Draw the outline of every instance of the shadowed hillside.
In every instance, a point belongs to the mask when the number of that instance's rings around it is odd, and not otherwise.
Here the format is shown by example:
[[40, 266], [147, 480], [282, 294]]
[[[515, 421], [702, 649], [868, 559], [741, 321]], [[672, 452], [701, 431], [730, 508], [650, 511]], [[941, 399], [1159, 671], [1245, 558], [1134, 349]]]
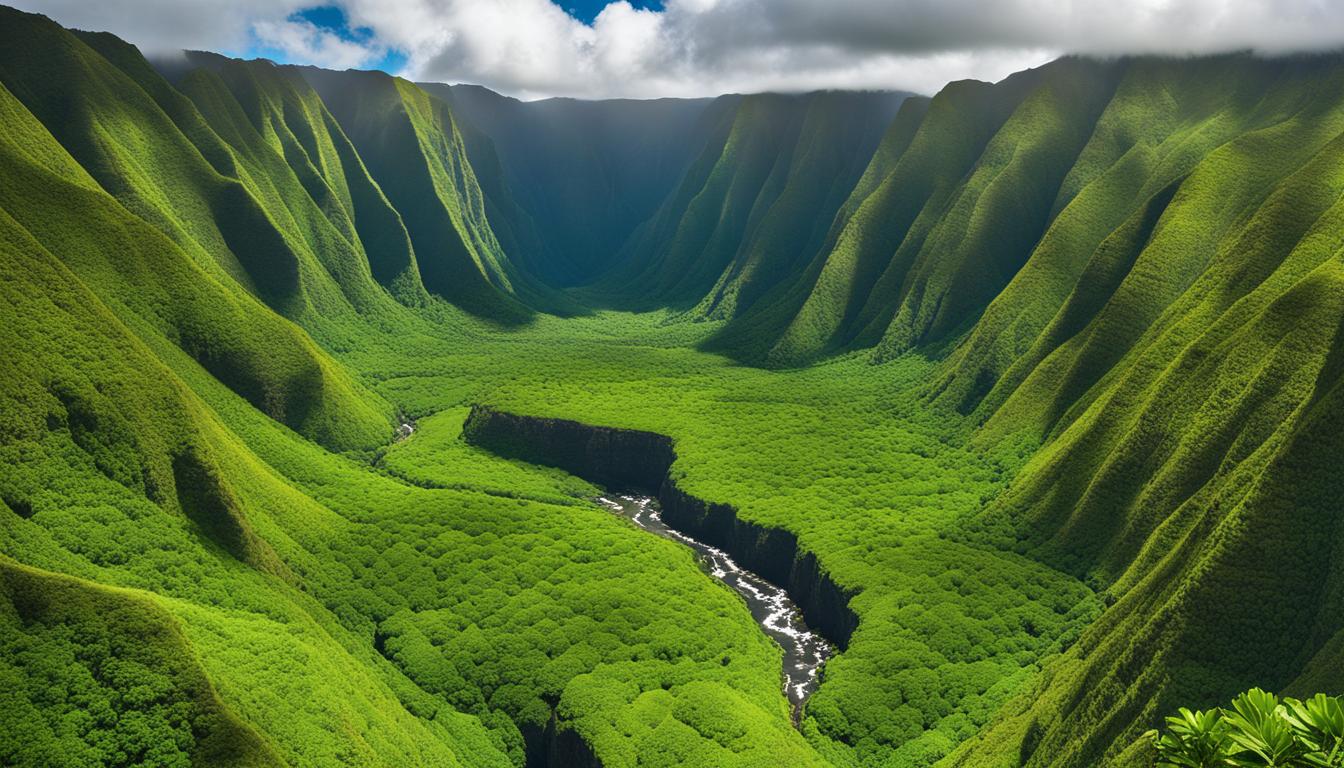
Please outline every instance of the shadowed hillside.
[[487, 145], [473, 151], [467, 138], [473, 166], [479, 168], [497, 163], [499, 179], [494, 195], [503, 207], [513, 203], [518, 209], [491, 221], [498, 228], [532, 227], [539, 235], [534, 246], [519, 253], [542, 280], [562, 288], [588, 283], [610, 267], [625, 240], [649, 217], [682, 177], [697, 151], [719, 127], [740, 98], [585, 101], [556, 98], [524, 103], [477, 86], [426, 83], [420, 86], [449, 104], [469, 135], [475, 131]]
[[698, 317], [728, 317], [782, 280], [791, 280], [799, 261], [822, 236], [830, 218], [861, 174], [903, 96], [889, 93], [863, 94], [821, 92], [796, 96], [768, 94], [745, 97], [735, 104], [664, 204], [625, 242], [610, 274], [598, 280], [591, 292], [600, 297], [614, 296], [617, 303], [644, 309], [666, 304], [688, 308], [703, 301]]
[[377, 72], [332, 72], [305, 67], [302, 74], [323, 99], [394, 207], [399, 211], [417, 255], [425, 288], [472, 312], [495, 319], [515, 321], [526, 316], [524, 307], [512, 300], [511, 271], [507, 259], [486, 218], [485, 205], [460, 134], [447, 107], [412, 84]]

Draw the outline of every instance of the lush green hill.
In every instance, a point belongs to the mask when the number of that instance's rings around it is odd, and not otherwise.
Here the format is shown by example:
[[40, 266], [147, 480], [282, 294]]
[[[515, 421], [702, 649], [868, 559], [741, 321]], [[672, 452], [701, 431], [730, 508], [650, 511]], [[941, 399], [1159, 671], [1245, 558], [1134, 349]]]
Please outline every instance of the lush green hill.
[[[211, 129], [248, 163], [257, 182], [275, 185], [275, 207], [290, 208], [297, 229], [309, 235], [328, 229], [313, 213], [323, 214], [335, 232], [311, 243], [315, 255], [330, 261], [330, 269], [352, 304], [361, 309], [377, 303], [360, 277], [360, 261], [366, 260], [372, 277], [407, 304], [423, 303], [424, 291], [411, 242], [400, 216], [368, 173], [362, 160], [318, 95], [293, 68], [278, 68], [261, 61], [243, 62], [194, 51], [165, 69], [180, 91], [190, 98]], [[343, 254], [343, 262], [334, 262], [334, 254]], [[283, 160], [289, 172], [277, 164]], [[154, 80], [147, 72], [143, 79]]]
[[[1179, 705], [1214, 706], [1255, 685], [1299, 695], [1343, 689], [1339, 463], [1344, 417], [1344, 58], [1064, 59], [995, 84], [956, 82], [932, 98], [830, 92], [657, 102], [517, 102], [473, 87], [420, 86], [376, 72], [330, 72], [194, 53], [150, 63], [125, 42], [0, 7], [0, 763], [7, 765], [1076, 766], [1144, 764], [1142, 733]], [[737, 595], [708, 576], [685, 548], [643, 532], [592, 502], [601, 489], [561, 472], [495, 457], [462, 441], [463, 418], [476, 402], [523, 414], [659, 432], [674, 439], [678, 488], [733, 507], [743, 523], [786, 532], [847, 599], [858, 624], [795, 724], [781, 688], [780, 656]]]
[[[302, 318], [326, 291], [340, 292], [321, 265], [305, 261], [240, 180], [219, 174], [142, 88], [81, 40], [50, 23], [6, 10], [7, 28], [24, 43], [6, 46], [0, 81], [6, 87], [6, 178], [4, 207], [15, 224], [86, 277], [106, 301], [114, 301], [138, 322], [165, 336], [256, 407], [298, 431], [333, 448], [369, 448], [387, 439], [391, 409], [318, 348], [307, 334], [277, 315], [264, 302]], [[79, 67], [80, 88], [61, 88], [39, 70], [45, 58], [60, 58], [63, 67]], [[215, 139], [220, 164], [233, 163], [234, 155]], [[66, 137], [63, 144], [47, 124]]]
[[[1048, 442], [983, 518], [993, 536], [1012, 530], [1019, 547], [1103, 586], [1115, 605], [1060, 670], [1033, 707], [1034, 718], [1056, 717], [1054, 727], [1037, 727], [1042, 764], [1089, 765], [1121, 748], [1154, 715], [1182, 701], [1227, 699], [1252, 679], [1275, 689], [1336, 688], [1341, 684], [1333, 637], [1344, 627], [1335, 597], [1338, 473], [1329, 468], [1337, 451], [1341, 286], [1340, 196], [1344, 191], [1344, 103], [1333, 97], [1344, 71], [1337, 57], [1268, 62], [1240, 58], [1206, 63], [1225, 73], [1225, 94], [1210, 90], [1208, 71], [1163, 61], [1133, 65], [1107, 118], [1107, 132], [1172, 127], [1212, 144], [1203, 153], [1189, 136], [1173, 137], [1185, 156], [1179, 169], [1164, 168], [1161, 132], [1146, 146], [1153, 190], [1077, 269], [1077, 282], [1028, 351], [1041, 359], [1019, 383], [1005, 375], [990, 395], [1006, 391], [980, 439], [1016, 434]], [[1156, 91], [1189, 95], [1185, 120], [1174, 120], [1141, 96]], [[1104, 193], [1104, 172], [1078, 196]], [[976, 349], [968, 344], [956, 367], [974, 364]], [[1066, 207], [1053, 231], [1065, 237]]]
[[412, 84], [378, 72], [333, 72], [305, 67], [303, 76], [319, 94], [363, 159], [370, 172], [402, 218], [415, 249], [423, 283], [431, 291], [468, 310], [496, 320], [516, 321], [526, 316], [525, 308], [512, 299], [512, 269], [486, 218], [484, 198], [468, 159], [465, 145], [447, 106]]
[[1064, 59], [1039, 70], [1018, 74], [998, 84], [953, 83], [928, 103], [912, 102], [889, 131], [869, 170], [830, 230], [830, 235], [791, 289], [741, 322], [750, 332], [736, 332], [731, 324], [725, 335], [738, 341], [728, 346], [748, 358], [783, 363], [803, 361], [843, 349], [881, 344], [888, 357], [910, 348], [947, 340], [963, 329], [1012, 276], [1044, 228], [1057, 185], [1069, 168], [1108, 92], [1106, 66]]

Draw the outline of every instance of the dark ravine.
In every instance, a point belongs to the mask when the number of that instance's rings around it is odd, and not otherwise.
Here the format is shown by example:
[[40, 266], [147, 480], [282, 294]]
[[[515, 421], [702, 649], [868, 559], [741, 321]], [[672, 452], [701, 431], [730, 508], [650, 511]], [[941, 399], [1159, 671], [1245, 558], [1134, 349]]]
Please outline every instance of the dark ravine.
[[644, 431], [588, 425], [570, 420], [522, 416], [475, 404], [463, 426], [464, 439], [505, 457], [556, 467], [608, 488], [642, 491], [656, 496], [662, 507], [662, 518], [671, 528], [728, 552], [741, 566], [782, 587], [801, 610], [807, 624], [840, 650], [845, 650], [859, 619], [848, 604], [853, 594], [835, 583], [812, 552], [801, 551], [795, 533], [740, 519], [733, 505], [703, 501], [681, 490], [668, 471], [677, 457], [671, 437]]
[[568, 420], [516, 415], [480, 405], [473, 405], [461, 431], [466, 441], [499, 455], [532, 463], [555, 467], [607, 488], [633, 490], [659, 495], [676, 456], [671, 438], [651, 432], [595, 426]]
[[838, 586], [823, 569], [813, 553], [800, 550], [796, 536], [789, 531], [742, 520], [731, 505], [704, 501], [686, 493], [668, 475], [656, 493], [662, 508], [662, 517], [670, 526], [687, 535], [728, 552], [741, 566], [784, 588], [789, 596], [800, 609], [808, 626], [838, 648], [844, 650], [858, 624], [858, 617], [848, 605], [853, 594]]
[[572, 728], [562, 728], [553, 704], [550, 717], [543, 730], [530, 725], [521, 729], [525, 745], [525, 768], [602, 768], [602, 764], [587, 743]]
[[[526, 724], [520, 726], [519, 730], [524, 742], [524, 768], [603, 768], [602, 764], [586, 742], [571, 728], [562, 728], [556, 712], [557, 703], [549, 699], [550, 715], [544, 727]], [[380, 626], [375, 628], [372, 642], [376, 651], [395, 666], [401, 669], [401, 660], [387, 649], [388, 636]]]

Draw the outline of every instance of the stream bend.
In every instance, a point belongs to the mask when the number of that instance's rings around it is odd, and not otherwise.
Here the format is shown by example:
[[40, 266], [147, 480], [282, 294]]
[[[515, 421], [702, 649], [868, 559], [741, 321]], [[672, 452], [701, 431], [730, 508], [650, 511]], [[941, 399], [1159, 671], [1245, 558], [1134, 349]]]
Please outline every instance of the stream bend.
[[706, 572], [741, 595], [762, 630], [783, 650], [783, 691], [790, 703], [795, 723], [799, 720], [804, 702], [818, 686], [821, 667], [834, 651], [832, 645], [807, 626], [801, 611], [783, 588], [740, 566], [727, 552], [686, 535], [669, 526], [662, 518], [662, 509], [657, 499], [644, 495], [610, 494], [597, 498], [598, 503], [633, 522], [638, 527], [664, 538], [682, 543], [697, 553], [699, 561]]
[[[463, 427], [463, 438], [469, 443], [506, 457], [559, 468], [609, 489], [621, 489], [632, 497], [656, 500], [657, 522], [667, 528], [669, 538], [709, 548], [758, 581], [749, 583], [762, 594], [758, 600], [745, 585], [740, 591], [754, 613], [764, 611], [758, 620], [767, 619], [778, 610], [784, 612], [770, 622], [781, 627], [779, 636], [764, 628], [791, 655], [790, 647], [800, 643], [791, 633], [806, 633], [814, 637], [794, 660], [786, 661], [785, 680], [799, 677], [798, 683], [785, 683], [797, 719], [806, 696], [818, 685], [819, 662], [806, 661], [811, 655], [845, 650], [860, 621], [850, 604], [857, 591], [837, 583], [815, 555], [803, 547], [794, 532], [742, 518], [733, 505], [703, 500], [682, 490], [670, 470], [677, 456], [671, 437], [653, 432], [591, 425], [570, 420], [513, 414], [482, 405], [473, 405]], [[791, 611], [777, 603], [777, 591], [790, 601]], [[639, 525], [654, 519], [651, 514], [632, 521]], [[619, 502], [620, 494], [614, 491], [605, 498]], [[784, 619], [800, 612], [796, 624]], [[802, 661], [803, 669], [792, 666]]]

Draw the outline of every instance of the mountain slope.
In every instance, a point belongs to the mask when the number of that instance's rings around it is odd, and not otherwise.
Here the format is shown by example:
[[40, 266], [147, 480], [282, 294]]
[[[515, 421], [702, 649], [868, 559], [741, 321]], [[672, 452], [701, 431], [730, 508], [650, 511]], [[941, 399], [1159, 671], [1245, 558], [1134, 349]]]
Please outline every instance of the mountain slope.
[[[222, 705], [181, 632], [167, 613], [144, 597], [19, 565], [0, 557], [0, 621], [4, 622], [6, 645], [0, 657], [8, 694], [0, 732], [25, 734], [4, 751], [7, 764], [115, 763], [130, 754], [157, 765], [183, 761], [220, 766], [281, 766], [285, 762], [253, 729]], [[101, 723], [82, 731], [71, 723], [94, 712], [115, 712], [125, 720], [138, 717], [139, 729], [117, 728], [115, 723]], [[156, 685], [147, 687], [142, 679], [151, 678]]]
[[489, 145], [471, 153], [471, 161], [480, 176], [481, 169], [497, 164], [499, 177], [493, 197], [501, 209], [513, 204], [516, 209], [491, 220], [494, 228], [530, 228], [546, 235], [520, 254], [538, 277], [549, 285], [568, 287], [587, 283], [609, 268], [624, 242], [641, 222], [647, 219], [679, 181], [700, 145], [736, 99], [684, 99], [583, 101], [571, 99], [546, 99], [524, 103], [476, 86], [425, 83], [420, 87], [450, 104], [465, 133], [478, 133]]
[[[363, 720], [373, 727], [365, 753], [391, 765], [407, 760], [448, 765], [490, 761], [489, 739], [479, 725], [462, 724], [462, 740], [411, 715], [392, 693], [396, 678], [356, 660], [349, 634], [296, 585], [300, 572], [314, 572], [313, 536], [331, 538], [340, 525], [334, 516], [285, 488], [247, 452], [183, 381], [189, 376], [211, 378], [176, 345], [172, 331], [143, 310], [163, 298], [125, 288], [116, 271], [159, 277], [187, 292], [164, 304], [187, 314], [204, 307], [213, 322], [233, 321], [244, 335], [249, 322], [190, 294], [197, 283], [208, 298], [211, 280], [168, 240], [106, 195], [8, 94], [0, 90], [6, 129], [3, 156], [7, 195], [0, 205], [0, 258], [3, 262], [3, 424], [0, 428], [7, 621], [19, 623], [4, 647], [7, 671], [72, 655], [77, 664], [61, 669], [60, 683], [32, 693], [44, 707], [7, 710], [5, 749], [19, 764], [40, 764], [50, 748], [113, 763], [130, 759], [277, 764], [301, 758], [331, 760], [352, 746], [337, 724]], [[303, 691], [325, 715], [296, 717], [280, 698], [238, 695], [266, 678], [268, 661], [292, 655], [294, 642], [312, 650], [306, 662], [287, 665], [287, 686]], [[301, 333], [273, 316], [267, 341], [243, 339], [257, 352]], [[67, 706], [86, 713], [99, 701], [108, 702], [99, 722], [87, 717], [51, 722]], [[264, 321], [268, 312], [244, 293], [246, 312]], [[330, 399], [305, 392], [310, 407]], [[69, 697], [62, 706], [47, 698], [56, 693]], [[457, 749], [477, 753], [459, 760]], [[8, 212], [26, 216], [27, 227]]]
[[[288, 179], [274, 164], [283, 159], [309, 200], [290, 190], [280, 199], [304, 201], [295, 205], [296, 226], [306, 233], [322, 229], [310, 212], [315, 208], [328, 218], [336, 236], [312, 243], [313, 250], [330, 261], [333, 252], [353, 251], [346, 259], [356, 264], [364, 258], [374, 279], [408, 304], [423, 302], [424, 292], [410, 240], [399, 215], [370, 176], [358, 154], [318, 96], [296, 70], [279, 68], [262, 61], [243, 62], [193, 51], [167, 69], [177, 88], [190, 98], [212, 129], [240, 155], [257, 167], [257, 179]], [[352, 304], [362, 308], [370, 303], [357, 288], [357, 280], [338, 277]], [[357, 265], [342, 264], [333, 268], [356, 273]]]
[[[256, 407], [314, 439], [337, 448], [367, 447], [381, 442], [389, 432], [390, 408], [334, 363], [302, 332], [259, 303], [262, 297], [279, 298], [275, 292], [258, 288], [256, 277], [273, 277], [272, 264], [256, 261], [251, 272], [228, 269], [239, 264], [211, 218], [178, 218], [226, 199], [241, 200], [247, 216], [265, 214], [241, 185], [218, 175], [181, 138], [146, 95], [88, 47], [56, 26], [19, 17], [11, 28], [49, 49], [59, 45], [88, 67], [87, 89], [106, 82], [125, 94], [99, 91], [96, 97], [67, 89], [39, 90], [33, 63], [0, 65], [8, 140], [3, 152], [7, 169], [3, 205], [15, 223], [103, 290], [105, 298], [128, 308], [137, 319], [169, 338]], [[8, 89], [13, 85], [70, 135], [69, 141], [86, 159], [79, 163]], [[255, 229], [246, 237], [276, 236], [266, 242], [280, 250], [250, 254], [297, 267], [297, 260], [274, 228]], [[130, 104], [144, 111], [114, 119], [143, 125], [144, 134], [99, 129]], [[137, 184], [145, 174], [143, 145], [157, 147], [148, 155], [165, 163], [187, 163], [186, 170], [167, 165], [156, 169], [154, 181]], [[277, 302], [292, 310], [300, 288], [294, 271], [288, 300]], [[107, 114], [90, 114], [101, 101], [107, 101]], [[64, 118], [71, 109], [88, 119]], [[260, 297], [241, 289], [249, 285]], [[85, 170], [94, 167], [101, 180]]]
[[[1020, 315], [1019, 330], [1033, 320], [1040, 336], [1004, 368], [981, 356], [991, 335], [977, 329], [948, 362], [945, 394], [964, 395], [967, 376], [980, 378], [985, 442], [1045, 441], [1006, 494], [992, 504], [975, 528], [1102, 586], [1114, 605], [1032, 693], [952, 764], [1000, 765], [1006, 744], [1020, 744], [1024, 764], [1079, 766], [1136, 759], [1124, 752], [1144, 728], [1177, 705], [1202, 704], [1254, 680], [1273, 688], [1335, 688], [1343, 682], [1327, 659], [1344, 619], [1335, 608], [1340, 512], [1331, 461], [1337, 432], [1341, 301], [1341, 198], [1344, 194], [1344, 104], [1335, 96], [1344, 71], [1338, 56], [1261, 62], [1241, 57], [1200, 63], [1134, 62], [1090, 149], [1092, 178], [1060, 215], [1051, 234], [998, 302], [1044, 307], [1053, 296], [1059, 310]], [[1125, 200], [1127, 207], [1099, 220], [1092, 210], [1105, 200]], [[1040, 291], [1043, 276], [1077, 282], [1070, 291]], [[1136, 137], [1133, 147], [1105, 145], [1116, 135]], [[1096, 225], [1116, 227], [1097, 243]], [[1083, 249], [1068, 254], [1060, 245], [1071, 241]], [[1002, 322], [992, 309], [981, 324]], [[985, 372], [1006, 370], [997, 383]]]
[[1065, 60], [1035, 71], [1018, 74], [999, 84], [953, 83], [924, 107], [908, 112], [888, 139], [894, 146], [875, 156], [861, 202], [856, 197], [795, 289], [780, 298], [781, 307], [762, 310], [775, 318], [773, 324], [757, 322], [757, 347], [745, 356], [782, 363], [797, 362], [852, 346], [867, 347], [882, 341], [882, 355], [892, 355], [911, 345], [941, 341], [966, 324], [1012, 275], [1033, 245], [1053, 200], [1053, 180], [1064, 175], [1106, 93], [1104, 65]]
[[738, 311], [791, 272], [825, 234], [828, 221], [857, 182], [903, 96], [891, 93], [817, 93], [794, 96], [767, 94], [745, 97], [728, 113], [676, 190], [626, 243], [612, 272], [594, 285], [596, 291], [621, 297], [633, 306], [649, 307], [664, 304], [689, 307], [706, 302], [693, 316], [725, 316]]
[[426, 288], [473, 313], [503, 322], [517, 323], [528, 318], [528, 309], [511, 297], [514, 272], [488, 223], [483, 196], [469, 162], [463, 140], [446, 105], [409, 83], [378, 72], [333, 72], [302, 67], [303, 76], [318, 93], [357, 150], [372, 175], [406, 224]]

